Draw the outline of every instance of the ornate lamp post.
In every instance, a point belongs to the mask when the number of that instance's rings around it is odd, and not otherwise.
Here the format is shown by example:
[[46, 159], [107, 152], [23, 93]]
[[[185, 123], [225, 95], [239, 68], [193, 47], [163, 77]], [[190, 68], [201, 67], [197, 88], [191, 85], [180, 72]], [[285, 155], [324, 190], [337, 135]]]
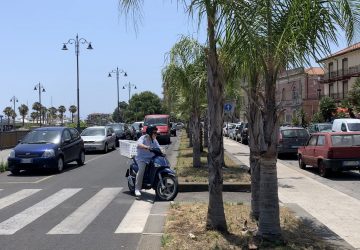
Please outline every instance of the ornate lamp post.
[[128, 105], [130, 100], [131, 94], [131, 88], [137, 89], [136, 85], [132, 84], [129, 82], [128, 84], [123, 86], [123, 90], [124, 89], [128, 88], [129, 95], [128, 96]]
[[78, 34], [77, 34], [75, 39], [69, 39], [68, 42], [64, 43], [63, 44], [62, 50], [68, 50], [66, 44], [74, 44], [75, 48], [76, 61], [77, 65], [77, 129], [80, 133], [80, 110], [79, 91], [79, 47], [80, 43], [83, 44], [88, 44], [88, 45], [87, 49], [91, 50], [93, 49], [90, 41], [89, 43], [86, 39], [82, 38], [78, 38]]
[[[10, 102], [13, 102], [13, 109], [15, 114], [16, 114], [15, 103], [18, 102], [18, 98], [17, 100], [16, 96], [13, 96], [10, 100]], [[13, 121], [13, 128], [15, 131], [15, 116], [14, 114]]]
[[40, 115], [39, 120], [40, 118], [39, 122], [40, 120], [40, 126], [42, 126], [41, 118], [42, 116], [42, 111], [41, 96], [41, 92], [46, 92], [44, 87], [39, 81], [39, 83], [35, 85], [34, 90], [38, 90], [39, 95], [40, 111]]
[[120, 69], [117, 67], [116, 70], [112, 70], [112, 71], [108, 73], [108, 77], [112, 77], [111, 73], [116, 73], [117, 87], [117, 106], [118, 118], [118, 122], [120, 122], [120, 113], [119, 96], [119, 75], [120, 73], [124, 73], [123, 77], [127, 77], [127, 73], [124, 70]]

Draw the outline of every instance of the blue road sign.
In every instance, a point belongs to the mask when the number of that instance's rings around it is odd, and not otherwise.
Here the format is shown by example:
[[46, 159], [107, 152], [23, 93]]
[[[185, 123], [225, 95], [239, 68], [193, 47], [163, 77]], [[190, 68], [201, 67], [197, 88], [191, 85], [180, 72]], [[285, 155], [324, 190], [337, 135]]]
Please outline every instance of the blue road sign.
[[224, 105], [224, 110], [228, 112], [230, 112], [232, 109], [232, 105], [228, 103]]

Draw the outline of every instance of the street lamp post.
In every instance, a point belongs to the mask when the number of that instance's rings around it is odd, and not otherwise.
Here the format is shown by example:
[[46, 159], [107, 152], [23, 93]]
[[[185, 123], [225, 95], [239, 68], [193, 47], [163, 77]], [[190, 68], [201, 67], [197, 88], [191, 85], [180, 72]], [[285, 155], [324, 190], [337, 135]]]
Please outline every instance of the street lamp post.
[[87, 50], [88, 48], [89, 50], [93, 49], [90, 41], [89, 43], [86, 39], [82, 38], [78, 38], [78, 34], [77, 34], [75, 39], [69, 39], [68, 42], [64, 43], [63, 44], [62, 50], [68, 50], [66, 46], [66, 44], [74, 44], [75, 48], [76, 61], [77, 65], [77, 130], [80, 131], [80, 114], [79, 87], [79, 47], [80, 43], [83, 44], [88, 44]]
[[120, 73], [124, 73], [124, 77], [128, 76], [127, 75], [127, 74], [124, 70], [120, 69], [117, 66], [116, 70], [111, 70], [113, 71], [109, 72], [108, 77], [112, 77], [111, 76], [112, 73], [116, 73], [117, 87], [117, 106], [118, 118], [118, 122], [120, 122], [120, 113], [119, 96], [119, 75]]
[[15, 131], [15, 117], [16, 113], [15, 108], [15, 103], [18, 102], [18, 98], [17, 100], [16, 96], [13, 96], [10, 100], [10, 102], [13, 102], [14, 118], [13, 116], [13, 128]]
[[131, 94], [131, 88], [134, 87], [132, 88], [137, 89], [136, 85], [132, 84], [129, 82], [128, 84], [123, 86], [123, 90], [124, 89], [128, 88], [129, 95], [128, 96], [128, 105], [130, 100]]
[[34, 90], [38, 90], [39, 96], [40, 111], [40, 115], [39, 120], [40, 118], [39, 122], [40, 120], [40, 126], [42, 126], [41, 118], [42, 116], [42, 109], [41, 96], [41, 92], [46, 92], [44, 87], [39, 81], [39, 83], [35, 85]]

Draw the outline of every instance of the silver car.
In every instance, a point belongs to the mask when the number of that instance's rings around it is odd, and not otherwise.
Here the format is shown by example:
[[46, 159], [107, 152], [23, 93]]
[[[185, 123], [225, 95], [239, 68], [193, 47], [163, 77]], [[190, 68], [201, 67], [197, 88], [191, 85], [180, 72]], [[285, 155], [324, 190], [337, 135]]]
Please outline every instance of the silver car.
[[111, 127], [103, 126], [95, 126], [93, 127], [89, 127], [84, 130], [81, 134], [81, 138], [82, 138], [84, 142], [84, 146], [86, 151], [90, 151], [101, 150], [105, 152], [103, 153], [108, 153], [109, 148], [115, 149], [116, 145], [116, 136], [114, 131]]

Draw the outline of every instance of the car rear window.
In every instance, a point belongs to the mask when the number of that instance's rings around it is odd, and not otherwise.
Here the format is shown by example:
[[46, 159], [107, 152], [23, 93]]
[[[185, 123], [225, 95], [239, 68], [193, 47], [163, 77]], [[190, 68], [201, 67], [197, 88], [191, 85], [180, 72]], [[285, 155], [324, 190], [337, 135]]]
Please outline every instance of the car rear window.
[[308, 137], [308, 134], [306, 130], [304, 129], [284, 129], [286, 130], [281, 130], [282, 136], [285, 138], [301, 138]]
[[146, 118], [145, 122], [144, 120], [144, 124], [145, 126], [152, 125], [168, 125], [168, 118], [164, 117], [162, 118]]
[[360, 123], [348, 123], [348, 127], [350, 131], [360, 131]]
[[347, 135], [343, 134], [345, 135], [332, 135], [331, 137], [332, 145], [335, 146], [360, 146], [360, 134], [358, 135]]
[[322, 125], [318, 125], [318, 130], [319, 132], [324, 131], [330, 130], [331, 132], [332, 128], [332, 124], [320, 124]]
[[81, 135], [84, 136], [105, 136], [105, 129], [103, 128], [88, 128], [84, 130]]

